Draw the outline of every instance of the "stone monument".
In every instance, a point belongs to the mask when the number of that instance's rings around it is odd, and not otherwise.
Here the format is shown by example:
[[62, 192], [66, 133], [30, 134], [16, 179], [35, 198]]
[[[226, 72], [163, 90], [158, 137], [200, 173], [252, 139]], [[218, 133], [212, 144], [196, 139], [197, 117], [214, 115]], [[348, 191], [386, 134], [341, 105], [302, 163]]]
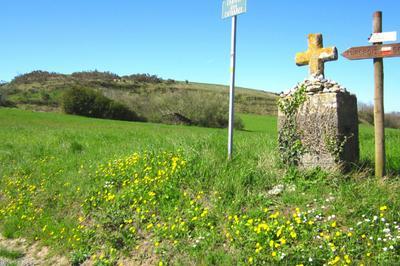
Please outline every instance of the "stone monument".
[[[311, 168], [320, 167], [326, 170], [344, 170], [353, 163], [356, 163], [359, 159], [358, 121], [357, 102], [356, 96], [351, 94], [342, 86], [336, 82], [325, 78], [324, 67], [324, 62], [337, 60], [338, 54], [336, 47], [328, 48], [323, 48], [323, 43], [322, 34], [310, 34], [308, 37], [309, 48], [306, 52], [296, 53], [296, 63], [298, 66], [309, 65], [311, 75], [288, 92], [281, 94], [281, 101], [293, 96], [295, 92], [301, 89], [305, 94], [305, 100], [296, 111], [295, 123], [297, 128], [298, 136], [304, 151], [302, 152], [298, 161], [299, 166], [303, 168]], [[282, 129], [284, 124], [287, 120], [283, 112], [279, 111], [278, 126], [280, 135], [283, 134]]]

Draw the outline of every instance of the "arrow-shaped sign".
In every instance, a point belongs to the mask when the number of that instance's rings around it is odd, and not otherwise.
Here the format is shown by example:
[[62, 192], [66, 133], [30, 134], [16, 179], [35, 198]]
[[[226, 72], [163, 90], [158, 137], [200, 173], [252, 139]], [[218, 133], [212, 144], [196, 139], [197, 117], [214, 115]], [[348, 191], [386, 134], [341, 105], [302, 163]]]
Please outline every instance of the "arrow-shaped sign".
[[400, 43], [395, 44], [379, 45], [370, 46], [354, 47], [347, 50], [341, 55], [345, 57], [346, 58], [352, 60], [370, 59], [377, 58], [379, 58], [400, 57]]

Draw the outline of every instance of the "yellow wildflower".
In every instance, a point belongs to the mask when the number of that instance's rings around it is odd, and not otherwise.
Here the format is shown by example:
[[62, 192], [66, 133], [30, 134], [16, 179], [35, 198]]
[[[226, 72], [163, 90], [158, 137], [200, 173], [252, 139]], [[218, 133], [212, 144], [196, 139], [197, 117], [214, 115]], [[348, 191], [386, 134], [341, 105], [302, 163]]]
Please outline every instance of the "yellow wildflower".
[[270, 240], [269, 245], [272, 249], [274, 246], [274, 241], [272, 240]]
[[344, 258], [347, 264], [350, 264], [351, 263], [351, 259], [350, 259], [349, 255], [345, 255]]
[[380, 211], [385, 211], [389, 208], [385, 205], [380, 207]]
[[278, 216], [279, 218], [280, 212], [275, 212], [275, 213], [270, 215], [271, 220], [272, 219], [276, 219]]
[[248, 259], [248, 263], [251, 264], [253, 264], [254, 259], [252, 258], [254, 257], [249, 257]]
[[335, 265], [340, 261], [340, 257], [338, 256], [336, 256], [333, 260], [328, 262], [328, 265]]
[[282, 227], [277, 231], [276, 236], [279, 237], [280, 237], [281, 233], [282, 235], [282, 230], [283, 228]]

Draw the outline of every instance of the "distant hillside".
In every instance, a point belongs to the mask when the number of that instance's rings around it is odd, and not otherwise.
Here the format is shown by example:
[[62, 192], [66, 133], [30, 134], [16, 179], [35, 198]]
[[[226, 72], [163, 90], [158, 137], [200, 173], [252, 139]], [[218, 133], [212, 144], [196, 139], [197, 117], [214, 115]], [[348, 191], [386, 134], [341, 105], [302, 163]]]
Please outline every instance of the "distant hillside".
[[[99, 91], [107, 97], [124, 104], [142, 116], [150, 117], [149, 121], [158, 121], [160, 117], [174, 113], [179, 113], [189, 105], [196, 99], [197, 102], [200, 98], [203, 103], [217, 101], [226, 104], [228, 100], [229, 87], [220, 85], [196, 83], [188, 81], [165, 80], [153, 75], [145, 74], [136, 74], [122, 77], [112, 73], [94, 71], [74, 73], [70, 75], [40, 71], [35, 71], [30, 73], [18, 76], [9, 83], [1, 85], [0, 90], [2, 97], [7, 99], [8, 104], [13, 104], [19, 108], [46, 111], [61, 111], [60, 104], [61, 96], [66, 89], [74, 87], [89, 88]], [[276, 114], [277, 110], [276, 104], [277, 94], [244, 88], [238, 88], [236, 92], [236, 112], [243, 113], [267, 115]]]

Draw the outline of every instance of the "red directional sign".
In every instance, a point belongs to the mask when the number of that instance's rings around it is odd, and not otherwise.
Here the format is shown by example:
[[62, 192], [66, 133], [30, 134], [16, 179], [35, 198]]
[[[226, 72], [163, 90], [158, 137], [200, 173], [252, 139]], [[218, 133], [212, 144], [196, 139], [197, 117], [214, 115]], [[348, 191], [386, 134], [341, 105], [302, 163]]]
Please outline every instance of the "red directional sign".
[[400, 43], [396, 43], [398, 44], [376, 45], [370, 46], [354, 47], [347, 50], [341, 55], [345, 57], [346, 58], [352, 60], [370, 59], [377, 58], [400, 57]]

